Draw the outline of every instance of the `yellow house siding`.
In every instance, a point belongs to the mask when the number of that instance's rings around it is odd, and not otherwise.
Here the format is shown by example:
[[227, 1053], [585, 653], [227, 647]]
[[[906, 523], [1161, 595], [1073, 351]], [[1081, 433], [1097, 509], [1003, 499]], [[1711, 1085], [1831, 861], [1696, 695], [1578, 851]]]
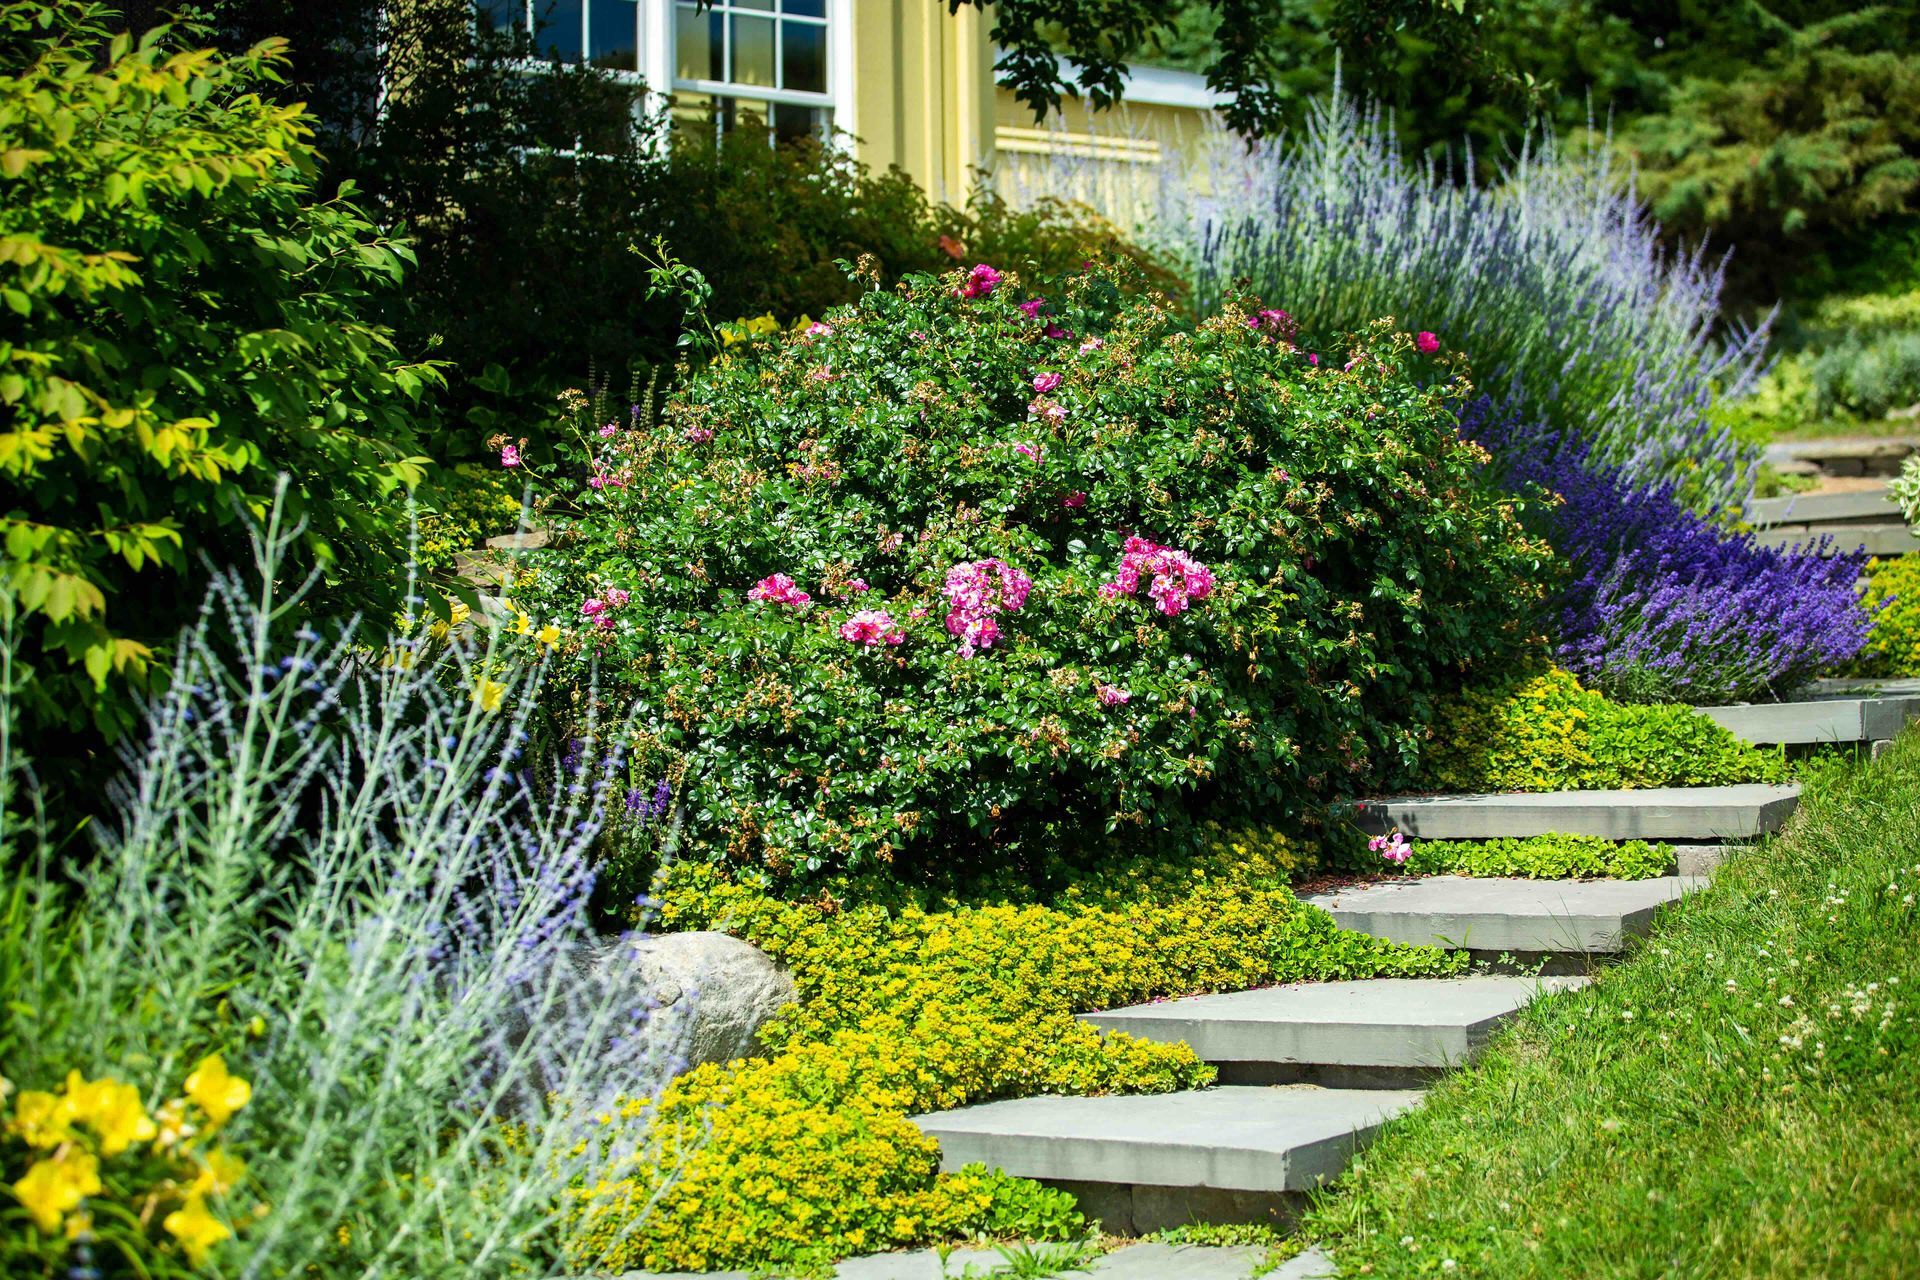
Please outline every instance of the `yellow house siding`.
[[900, 166], [936, 197], [962, 201], [973, 188], [975, 167], [990, 159], [995, 119], [995, 92], [988, 27], [977, 10], [968, 6], [950, 17], [945, 7], [922, 0], [855, 0], [853, 41], [860, 158], [875, 167]]

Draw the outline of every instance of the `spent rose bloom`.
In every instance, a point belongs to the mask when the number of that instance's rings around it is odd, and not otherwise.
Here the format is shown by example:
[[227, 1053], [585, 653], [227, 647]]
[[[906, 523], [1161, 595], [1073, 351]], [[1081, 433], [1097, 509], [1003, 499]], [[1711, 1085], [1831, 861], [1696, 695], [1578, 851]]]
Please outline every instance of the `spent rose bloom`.
[[502, 447], [500, 454], [501, 465], [506, 468], [514, 468], [520, 466], [522, 459], [518, 447], [512, 444], [508, 444]]
[[611, 438], [617, 434], [618, 428], [615, 422], [609, 422], [598, 429], [597, 435], [602, 439]]
[[1074, 491], [1063, 497], [1061, 503], [1062, 507], [1068, 509], [1077, 509], [1085, 507], [1088, 496], [1084, 491]]
[[1072, 332], [1050, 322], [1044, 330], [1045, 336], [1050, 339], [1069, 339], [1073, 336]]
[[1131, 695], [1130, 691], [1120, 687], [1099, 683], [1096, 687], [1096, 694], [1101, 705], [1108, 707], [1125, 704], [1130, 701]]
[[846, 641], [868, 647], [883, 645], [899, 645], [905, 635], [885, 610], [862, 610], [855, 613], [838, 628], [838, 634]]
[[684, 439], [690, 443], [699, 444], [711, 441], [714, 437], [714, 433], [711, 429], [702, 427], [691, 427], [684, 434]]
[[831, 326], [821, 322], [813, 322], [805, 332], [810, 336], [818, 337], [831, 335], [834, 331]]
[[763, 601], [796, 607], [808, 603], [811, 598], [808, 593], [798, 588], [797, 584], [785, 573], [775, 573], [759, 581], [747, 594], [750, 601]]
[[1036, 297], [1018, 304], [1018, 309], [1024, 313], [1031, 319], [1037, 319], [1046, 305], [1044, 299]]
[[1056, 372], [1046, 372], [1035, 376], [1032, 383], [1033, 390], [1037, 393], [1043, 395], [1059, 387], [1063, 380], [1062, 375]]
[[1015, 451], [1030, 459], [1037, 461], [1041, 455], [1040, 447], [1028, 442], [1021, 442], [1014, 445]]
[[1416, 335], [1415, 344], [1418, 350], [1423, 354], [1433, 354], [1440, 348], [1440, 342], [1436, 335], [1429, 331], [1421, 331]]
[[1089, 337], [1080, 344], [1079, 350], [1080, 354], [1087, 354], [1100, 349], [1105, 345], [1100, 337]]

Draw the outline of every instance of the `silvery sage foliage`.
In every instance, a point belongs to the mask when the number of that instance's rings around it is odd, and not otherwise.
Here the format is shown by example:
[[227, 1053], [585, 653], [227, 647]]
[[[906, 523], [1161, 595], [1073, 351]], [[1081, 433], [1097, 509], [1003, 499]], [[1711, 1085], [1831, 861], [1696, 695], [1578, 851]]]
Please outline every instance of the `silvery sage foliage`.
[[618, 1178], [639, 1153], [601, 1120], [620, 1101], [653, 1097], [674, 1065], [671, 1037], [652, 1033], [640, 998], [585, 991], [573, 973], [592, 942], [587, 916], [591, 846], [623, 767], [604, 730], [574, 745], [580, 765], [539, 790], [531, 784], [527, 725], [545, 670], [505, 637], [434, 640], [424, 619], [407, 619], [396, 639], [301, 626], [305, 588], [275, 585], [293, 536], [276, 513], [256, 541], [256, 573], [219, 573], [196, 623], [180, 640], [174, 682], [111, 786], [118, 818], [97, 828], [91, 853], [60, 866], [16, 739], [5, 740], [7, 859], [23, 876], [10, 908], [0, 901], [0, 971], [13, 979], [0, 1038], [13, 1082], [42, 1089], [69, 1068], [152, 1084], [151, 1110], [203, 1054], [219, 1051], [254, 1096], [221, 1135], [249, 1170], [234, 1211], [235, 1238], [214, 1250], [206, 1268], [226, 1276], [475, 1276], [548, 1274], [562, 1251], [570, 1188]]
[[1764, 368], [1765, 327], [1717, 333], [1723, 266], [1699, 246], [1690, 253], [1669, 253], [1626, 176], [1612, 169], [1605, 147], [1579, 154], [1547, 137], [1525, 140], [1493, 185], [1481, 185], [1406, 159], [1382, 119], [1349, 104], [1335, 92], [1296, 132], [1252, 148], [1222, 138], [1203, 150], [1196, 171], [1164, 180], [1185, 188], [1180, 199], [1148, 199], [1148, 241], [1184, 245], [1196, 272], [1196, 303], [1204, 314], [1242, 280], [1324, 342], [1388, 315], [1408, 330], [1427, 330], [1470, 359], [1482, 388], [1526, 415], [1590, 439], [1596, 459], [1618, 467], [1631, 483], [1683, 478], [1686, 499], [1703, 510], [1744, 504], [1759, 458], [1709, 415], [1716, 398], [1743, 395]]

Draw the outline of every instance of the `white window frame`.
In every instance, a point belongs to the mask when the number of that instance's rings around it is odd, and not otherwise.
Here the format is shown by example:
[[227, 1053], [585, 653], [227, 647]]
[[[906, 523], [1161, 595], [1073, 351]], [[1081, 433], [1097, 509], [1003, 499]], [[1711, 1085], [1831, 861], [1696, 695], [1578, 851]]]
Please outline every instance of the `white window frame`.
[[[675, 46], [679, 0], [636, 0], [638, 70], [603, 68], [613, 75], [644, 80], [652, 97], [666, 98], [677, 92], [697, 93], [713, 97], [811, 107], [831, 111], [831, 139], [842, 139], [857, 134], [856, 120], [853, 22], [855, 0], [826, 0], [824, 23], [827, 33], [827, 89], [825, 93], [798, 91], [704, 79], [680, 79], [675, 74], [678, 63]], [[581, 49], [591, 47], [591, 5], [582, 1]], [[525, 12], [527, 29], [533, 31], [536, 7], [545, 0], [518, 0]], [[784, 57], [784, 49], [776, 43], [776, 58]]]

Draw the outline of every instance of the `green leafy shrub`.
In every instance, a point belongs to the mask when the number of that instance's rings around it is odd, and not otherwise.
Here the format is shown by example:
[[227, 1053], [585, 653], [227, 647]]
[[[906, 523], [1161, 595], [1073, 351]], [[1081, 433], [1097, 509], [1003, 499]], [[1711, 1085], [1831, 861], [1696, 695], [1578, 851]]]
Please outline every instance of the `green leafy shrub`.
[[[1059, 1239], [1082, 1229], [1068, 1196], [976, 1168], [937, 1177], [937, 1147], [907, 1121], [906, 1115], [1004, 1096], [1044, 1093], [1159, 1092], [1209, 1083], [1213, 1073], [1185, 1046], [1101, 1034], [1072, 1014], [1151, 998], [1313, 979], [1458, 973], [1465, 956], [1339, 931], [1324, 913], [1297, 904], [1275, 868], [1289, 857], [1284, 839], [1264, 841], [1270, 856], [1239, 867], [1224, 848], [1205, 859], [1144, 865], [1130, 878], [1111, 865], [1089, 874], [1054, 906], [983, 903], [936, 911], [782, 901], [691, 862], [670, 867], [659, 890], [659, 923], [675, 929], [720, 928], [757, 944], [791, 971], [801, 997], [766, 1033], [771, 1057], [697, 1069], [673, 1083], [657, 1102], [628, 1106], [626, 1121], [647, 1124], [648, 1161], [631, 1180], [582, 1195], [583, 1262], [614, 1270], [816, 1265], [847, 1253], [918, 1244], [974, 1232]], [[635, 1225], [628, 1215], [657, 1195], [649, 1217]]]
[[1811, 374], [1819, 406], [1826, 412], [1840, 411], [1866, 417], [1881, 417], [1889, 411], [1920, 403], [1920, 330], [1865, 337], [1851, 335], [1822, 350], [1812, 361]]
[[[233, 55], [183, 49], [164, 29], [141, 40], [104, 37], [90, 7], [25, 1], [0, 7], [0, 293], [12, 320], [0, 346], [0, 489], [4, 489], [7, 594], [28, 619], [26, 711], [35, 729], [117, 737], [133, 723], [136, 691], [154, 686], [171, 640], [202, 599], [203, 555], [227, 563], [245, 554], [244, 524], [270, 504], [280, 472], [289, 476], [288, 509], [307, 523], [299, 569], [317, 565], [341, 600], [391, 604], [402, 576], [405, 491], [425, 474], [415, 435], [439, 371], [400, 359], [389, 331], [364, 318], [371, 299], [395, 288], [411, 255], [344, 197], [315, 201], [310, 120], [297, 108], [270, 105], [256, 94], [286, 63], [282, 41]], [[43, 764], [60, 754], [54, 740], [41, 737]]]
[[1537, 791], [1692, 786], [1780, 780], [1787, 774], [1784, 756], [1748, 745], [1688, 706], [1621, 704], [1584, 688], [1572, 674], [1557, 669], [1495, 686], [1470, 690], [1446, 701], [1436, 713], [1419, 779], [1422, 788], [1446, 792]]
[[1871, 560], [1867, 566], [1864, 599], [1875, 620], [1857, 669], [1860, 675], [1879, 677], [1920, 677], [1920, 556], [1901, 556]]
[[1598, 837], [1555, 833], [1538, 837], [1461, 841], [1415, 840], [1404, 870], [1415, 875], [1451, 874], [1490, 877], [1642, 879], [1668, 874], [1675, 862], [1671, 845], [1640, 840], [1614, 841]]
[[581, 682], [595, 666], [641, 708], [635, 768], [676, 779], [688, 854], [780, 879], [846, 869], [1028, 863], [1108, 829], [1181, 841], [1193, 815], [1275, 819], [1372, 777], [1403, 775], [1432, 700], [1474, 662], [1499, 661], [1522, 645], [1546, 548], [1523, 534], [1512, 501], [1481, 488], [1482, 452], [1457, 436], [1447, 383], [1406, 337], [1381, 327], [1361, 340], [1350, 368], [1317, 367], [1285, 340], [1285, 316], [1236, 304], [1194, 330], [1158, 300], [1127, 298], [1106, 274], [1086, 274], [1047, 294], [982, 269], [870, 292], [807, 334], [718, 359], [671, 402], [662, 423], [590, 430], [592, 484], [547, 551], [531, 555], [533, 612], [577, 620], [561, 659]]

